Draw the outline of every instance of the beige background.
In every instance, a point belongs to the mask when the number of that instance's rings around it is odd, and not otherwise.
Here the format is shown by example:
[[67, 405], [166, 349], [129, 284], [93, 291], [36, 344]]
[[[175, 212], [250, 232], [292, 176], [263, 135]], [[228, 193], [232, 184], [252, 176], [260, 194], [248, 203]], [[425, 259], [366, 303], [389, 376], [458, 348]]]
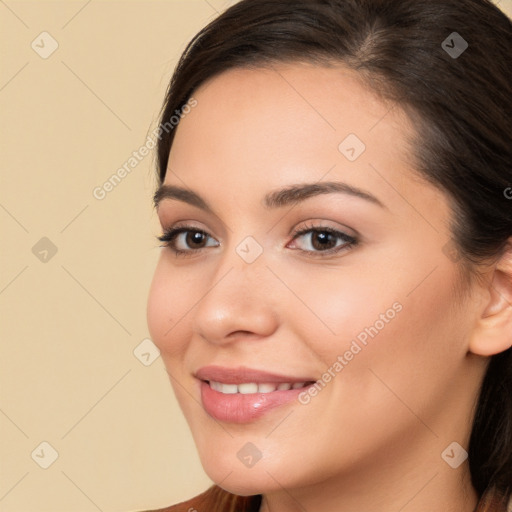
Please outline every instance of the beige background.
[[[150, 201], [155, 187], [153, 154], [145, 157], [103, 200], [95, 199], [92, 191], [110, 178], [145, 141], [155, 124], [169, 77], [185, 44], [202, 26], [234, 1], [218, 0], [104, 1], [26, 1], [0, 0], [0, 76], [1, 148], [0, 222], [1, 232], [0, 297], [1, 360], [0, 371], [0, 512], [57, 512], [132, 511], [165, 506], [197, 494], [210, 484], [200, 465], [189, 431], [175, 400], [161, 358], [155, 356], [149, 344], [137, 348], [149, 335], [146, 323], [146, 299], [158, 253], [158, 223]], [[499, 5], [512, 16], [512, 0], [501, 0]], [[52, 446], [59, 456], [46, 470], [40, 467], [52, 462]], [[56, 40], [59, 48], [47, 58], [42, 58], [52, 47]], [[44, 236], [58, 251], [53, 253]]]

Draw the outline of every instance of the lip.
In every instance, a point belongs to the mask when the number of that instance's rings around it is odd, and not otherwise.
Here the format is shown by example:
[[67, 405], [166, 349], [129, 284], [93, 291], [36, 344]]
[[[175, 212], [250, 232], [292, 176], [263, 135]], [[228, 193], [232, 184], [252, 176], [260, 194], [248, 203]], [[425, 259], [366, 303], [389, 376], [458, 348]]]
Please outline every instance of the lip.
[[300, 393], [306, 390], [311, 385], [296, 389], [284, 390], [277, 390], [269, 393], [231, 394], [225, 394], [211, 388], [209, 382], [211, 380], [228, 384], [255, 383], [282, 383], [313, 382], [317, 380], [310, 377], [299, 377], [287, 376], [244, 367], [230, 368], [215, 366], [208, 366], [200, 368], [194, 376], [200, 380], [200, 388], [202, 405], [206, 412], [218, 421], [241, 424], [254, 421], [273, 409], [288, 404], [296, 399]]
[[316, 379], [309, 376], [288, 376], [275, 373], [271, 373], [242, 366], [231, 368], [211, 365], [202, 367], [195, 374], [196, 378], [209, 381], [211, 380], [230, 384], [253, 383], [251, 382], [262, 383], [274, 382], [277, 383], [290, 383], [316, 381]]

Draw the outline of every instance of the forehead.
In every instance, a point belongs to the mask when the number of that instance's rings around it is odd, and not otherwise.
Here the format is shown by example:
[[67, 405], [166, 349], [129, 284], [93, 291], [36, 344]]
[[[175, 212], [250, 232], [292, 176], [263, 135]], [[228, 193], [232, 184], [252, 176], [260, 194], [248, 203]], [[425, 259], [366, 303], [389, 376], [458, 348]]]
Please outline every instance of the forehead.
[[178, 127], [170, 157], [170, 166], [186, 161], [189, 170], [196, 160], [213, 159], [225, 168], [242, 163], [246, 172], [252, 167], [281, 168], [297, 163], [324, 166], [323, 161], [329, 161], [328, 169], [341, 157], [339, 145], [350, 135], [356, 135], [351, 140], [360, 140], [368, 155], [372, 151], [382, 157], [388, 155], [405, 159], [405, 137], [410, 135], [406, 116], [395, 106], [384, 102], [364, 86], [356, 73], [342, 66], [326, 68], [309, 64], [276, 64], [266, 68], [229, 70], [202, 84], [194, 94], [197, 104], [190, 113], [183, 117]]
[[275, 65], [265, 68], [228, 70], [203, 84], [192, 94], [197, 103], [180, 121], [170, 154], [165, 183], [193, 188], [204, 197], [214, 197], [220, 203], [243, 192], [245, 196], [261, 199], [268, 190], [306, 181], [341, 180], [355, 187], [370, 189], [385, 200], [397, 202], [397, 190], [408, 196], [410, 185], [432, 188], [414, 172], [409, 142], [414, 133], [408, 118], [398, 105], [387, 103], [365, 86], [357, 73], [342, 66], [323, 67], [301, 63]]

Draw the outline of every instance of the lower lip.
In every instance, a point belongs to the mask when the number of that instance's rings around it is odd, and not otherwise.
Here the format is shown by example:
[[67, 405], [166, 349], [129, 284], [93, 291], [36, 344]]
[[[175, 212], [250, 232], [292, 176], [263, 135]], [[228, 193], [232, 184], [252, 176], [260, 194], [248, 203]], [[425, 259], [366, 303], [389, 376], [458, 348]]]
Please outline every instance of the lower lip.
[[201, 381], [201, 397], [203, 406], [207, 413], [218, 421], [234, 423], [247, 423], [259, 418], [270, 410], [288, 403], [296, 399], [300, 393], [308, 389], [309, 385], [299, 389], [281, 390], [277, 390], [269, 393], [233, 394], [225, 394], [212, 389], [207, 382]]

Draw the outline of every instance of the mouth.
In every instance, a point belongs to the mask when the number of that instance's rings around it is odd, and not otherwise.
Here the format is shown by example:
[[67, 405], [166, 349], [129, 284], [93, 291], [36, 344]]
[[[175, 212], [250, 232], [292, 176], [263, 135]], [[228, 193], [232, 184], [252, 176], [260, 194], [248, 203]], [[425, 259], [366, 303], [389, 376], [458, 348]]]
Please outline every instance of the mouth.
[[263, 383], [251, 382], [247, 382], [235, 384], [230, 384], [211, 380], [213, 381], [202, 381], [210, 385], [211, 389], [224, 394], [234, 394], [238, 393], [243, 394], [270, 393], [277, 391], [287, 391], [293, 389], [302, 389], [312, 384], [316, 381], [298, 382], [285, 382], [277, 383], [267, 382]]
[[284, 406], [294, 401], [307, 388], [315, 384], [316, 380], [309, 377], [296, 377], [266, 372], [245, 367], [229, 368], [214, 366], [207, 366], [198, 370], [194, 376], [198, 379], [200, 386], [201, 401], [205, 412], [218, 421], [233, 423], [248, 423], [254, 421], [275, 408]]

